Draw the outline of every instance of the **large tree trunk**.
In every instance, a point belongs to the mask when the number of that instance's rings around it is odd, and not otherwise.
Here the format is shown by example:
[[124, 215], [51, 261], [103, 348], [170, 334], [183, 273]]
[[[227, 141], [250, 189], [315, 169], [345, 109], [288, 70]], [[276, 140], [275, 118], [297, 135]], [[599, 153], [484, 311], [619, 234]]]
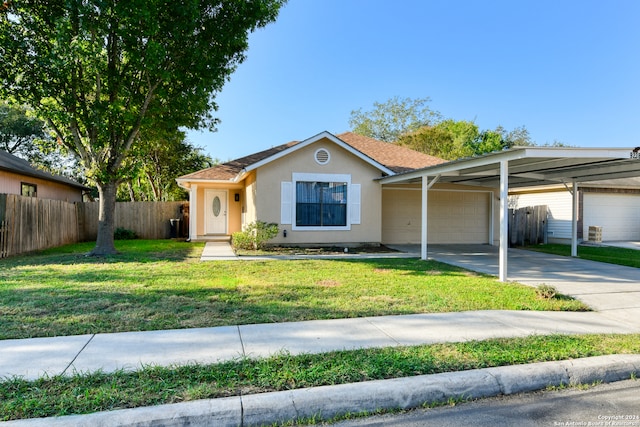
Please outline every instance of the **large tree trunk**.
[[91, 255], [100, 256], [112, 255], [117, 253], [114, 243], [115, 213], [117, 183], [111, 181], [106, 183], [97, 183], [99, 194], [99, 207], [98, 230], [96, 244], [95, 248], [92, 250]]

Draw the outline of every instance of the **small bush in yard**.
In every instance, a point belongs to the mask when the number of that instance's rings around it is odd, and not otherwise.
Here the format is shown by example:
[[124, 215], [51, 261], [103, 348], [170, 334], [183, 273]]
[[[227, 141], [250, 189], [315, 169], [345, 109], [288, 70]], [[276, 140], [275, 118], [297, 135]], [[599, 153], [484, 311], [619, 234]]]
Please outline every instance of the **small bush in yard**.
[[117, 240], [133, 240], [138, 238], [137, 233], [136, 235], [135, 231], [120, 227], [119, 227], [115, 229], [114, 234], [114, 239]]
[[248, 224], [242, 232], [233, 233], [232, 238], [232, 244], [237, 249], [253, 250], [262, 249], [267, 241], [277, 236], [279, 229], [277, 224], [273, 223], [267, 223], [263, 221], [255, 221], [255, 222]]
[[536, 290], [537, 296], [543, 299], [550, 299], [554, 298], [557, 294], [558, 292], [556, 288], [550, 285], [543, 284], [539, 286], [538, 286]]

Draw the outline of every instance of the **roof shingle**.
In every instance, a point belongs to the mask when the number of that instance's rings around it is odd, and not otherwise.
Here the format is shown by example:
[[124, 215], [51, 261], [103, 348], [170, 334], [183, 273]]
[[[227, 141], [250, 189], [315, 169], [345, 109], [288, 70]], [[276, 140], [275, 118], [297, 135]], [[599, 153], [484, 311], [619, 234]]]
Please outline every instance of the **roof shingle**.
[[429, 166], [440, 164], [446, 162], [446, 160], [432, 156], [404, 147], [391, 143], [381, 141], [351, 132], [340, 133], [337, 137], [359, 151], [396, 173], [400, 173]]
[[[396, 173], [399, 173], [443, 163], [445, 160], [390, 143], [380, 141], [364, 136], [350, 132], [346, 132], [336, 136], [341, 140], [358, 151]], [[256, 163], [297, 145], [300, 141], [293, 141], [288, 143], [205, 169], [180, 177], [181, 180], [202, 180], [225, 181], [232, 180], [246, 168]]]

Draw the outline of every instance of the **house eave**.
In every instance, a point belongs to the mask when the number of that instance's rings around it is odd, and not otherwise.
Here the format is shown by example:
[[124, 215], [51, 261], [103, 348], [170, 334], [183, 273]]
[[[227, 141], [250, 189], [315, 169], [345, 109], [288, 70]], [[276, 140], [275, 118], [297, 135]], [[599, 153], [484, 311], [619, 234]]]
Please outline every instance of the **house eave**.
[[176, 181], [179, 186], [184, 189], [190, 189], [192, 183], [197, 184], [233, 184], [237, 182], [234, 180], [222, 180], [200, 179], [189, 179], [177, 178]]
[[240, 173], [245, 175], [250, 172], [276, 160], [284, 157], [296, 151], [306, 147], [324, 138], [328, 139], [334, 143], [387, 175], [395, 175], [395, 172], [357, 150], [339, 138], [327, 131], [322, 132], [280, 152], [250, 165], [243, 169], [244, 170]]

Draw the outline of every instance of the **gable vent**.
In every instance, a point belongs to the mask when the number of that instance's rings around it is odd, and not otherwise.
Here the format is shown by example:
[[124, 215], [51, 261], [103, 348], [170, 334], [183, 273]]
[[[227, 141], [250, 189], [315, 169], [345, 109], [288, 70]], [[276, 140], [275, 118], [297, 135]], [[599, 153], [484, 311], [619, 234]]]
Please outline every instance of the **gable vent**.
[[321, 165], [325, 165], [329, 163], [330, 159], [330, 154], [326, 149], [322, 148], [316, 151], [314, 155], [316, 162]]

